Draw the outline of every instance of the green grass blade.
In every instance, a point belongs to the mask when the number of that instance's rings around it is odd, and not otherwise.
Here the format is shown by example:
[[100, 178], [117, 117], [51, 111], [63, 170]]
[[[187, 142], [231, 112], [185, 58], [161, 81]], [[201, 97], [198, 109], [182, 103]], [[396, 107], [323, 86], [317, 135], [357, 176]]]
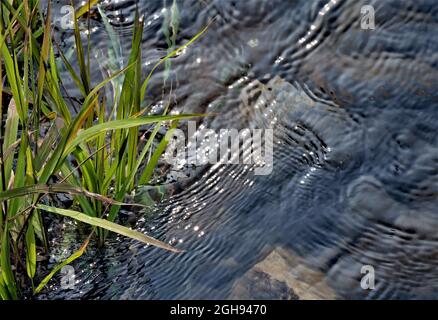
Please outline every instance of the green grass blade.
[[[7, 114], [7, 118], [5, 128], [3, 150], [6, 150], [14, 144], [17, 138], [19, 119], [18, 113], [15, 104], [14, 99], [12, 99], [9, 105]], [[5, 176], [6, 184], [8, 184], [11, 175], [13, 162], [13, 157], [9, 157], [6, 159], [4, 159], [4, 164]]]
[[0, 269], [0, 296], [1, 300], [9, 300], [11, 299], [9, 295], [9, 293], [5, 284]]
[[98, 98], [96, 94], [97, 92], [113, 79], [122, 74], [133, 65], [131, 65], [114, 74], [110, 77], [104, 80], [91, 91], [85, 100], [83, 106], [65, 133], [62, 139], [56, 148], [51, 157], [45, 166], [41, 174], [39, 182], [46, 183], [50, 177], [62, 163], [66, 159], [62, 157], [66, 146], [69, 141], [75, 136], [85, 120], [89, 114], [92, 110], [93, 104]]
[[7, 79], [10, 86], [17, 109], [22, 123], [25, 123], [27, 118], [27, 114], [25, 114], [25, 110], [23, 110], [22, 105], [23, 97], [23, 93], [21, 89], [22, 88], [20, 79], [20, 75], [16, 73], [18, 73], [15, 62], [13, 58], [9, 52], [7, 46], [3, 45], [1, 48], [1, 54], [3, 58], [3, 62], [5, 66], [6, 74]]
[[68, 145], [64, 152], [64, 157], [71, 153], [75, 147], [82, 143], [90, 140], [96, 137], [103, 132], [111, 130], [124, 129], [130, 128], [162, 121], [177, 120], [187, 119], [204, 116], [206, 116], [202, 114], [189, 114], [185, 115], [157, 116], [152, 116], [137, 118], [121, 120], [117, 120], [111, 121], [101, 124], [96, 125], [92, 127], [82, 131], [78, 133], [77, 137]]
[[174, 50], [158, 61], [154, 66], [146, 78], [142, 85], [140, 93], [141, 101], [143, 101], [145, 97], [146, 92], [149, 81], [155, 71], [159, 66], [172, 57], [176, 56], [202, 36], [208, 29], [212, 21], [206, 26], [202, 30], [186, 43], [180, 47], [175, 50]]
[[58, 51], [63, 62], [65, 67], [67, 68], [67, 70], [72, 78], [76, 85], [79, 89], [84, 97], [86, 97], [87, 94], [82, 82], [81, 81], [79, 77], [76, 73], [73, 67], [63, 53], [58, 44], [56, 44], [58, 48]]
[[[129, 191], [129, 186], [134, 180], [138, 170], [146, 154], [150, 148], [161, 125], [160, 121], [155, 127], [145, 146], [139, 156], [136, 164], [134, 169], [128, 177], [122, 187], [115, 196], [115, 199], [122, 200]], [[116, 205], [111, 207], [108, 217], [108, 221], [114, 221], [119, 211], [120, 207]], [[147, 175], [146, 170], [151, 171], [152, 173], [153, 167], [152, 169], [153, 163], [157, 164], [155, 160], [150, 161], [146, 169], [142, 175], [143, 179], [148, 181], [150, 177], [143, 175]], [[161, 155], [163, 151], [159, 151], [154, 153], [155, 157], [159, 154]], [[138, 185], [142, 185], [142, 176], [139, 180]]]
[[159, 123], [157, 123], [154, 129], [151, 134], [137, 159], [137, 162], [133, 170], [127, 180], [124, 186], [125, 193], [127, 192], [126, 187], [130, 184], [134, 182], [135, 176], [140, 167], [140, 166], [143, 161], [153, 142], [162, 124], [160, 121]]
[[71, 218], [89, 225], [102, 228], [109, 231], [114, 232], [132, 239], [134, 239], [146, 244], [148, 244], [176, 253], [181, 252], [181, 250], [175, 248], [165, 243], [155, 239], [137, 231], [132, 230], [128, 228], [106, 220], [89, 216], [79, 212], [71, 210], [66, 210], [39, 204], [37, 207], [42, 210]]
[[129, 203], [131, 204], [116, 201], [105, 196], [90, 192], [82, 188], [70, 184], [64, 183], [47, 186], [49, 185], [28, 185], [23, 187], [11, 189], [0, 193], [0, 202], [10, 200], [16, 198], [22, 197], [33, 194], [58, 193], [67, 193], [73, 195], [82, 195], [110, 204], [114, 205], [127, 206], [136, 206], [143, 207], [143, 205], [134, 203]]
[[34, 292], [34, 294], [38, 294], [47, 284], [53, 277], [56, 273], [60, 271], [63, 267], [71, 263], [83, 255], [89, 243], [89, 237], [80, 248], [80, 249], [75, 252], [69, 257], [61, 263], [56, 266], [41, 282], [37, 287]]
[[173, 132], [177, 125], [177, 122], [175, 122], [165, 136], [161, 141], [155, 150], [153, 154], [139, 180], [139, 185], [144, 185], [148, 183], [151, 177], [161, 155], [162, 155], [166, 148], [170, 139], [172, 136]]
[[39, 148], [38, 147], [38, 152], [39, 153], [35, 154], [34, 160], [35, 170], [39, 171], [43, 166], [49, 155], [52, 150], [52, 148], [56, 141], [59, 133], [57, 129], [56, 125], [52, 125], [48, 130]]
[[90, 9], [98, 3], [98, 0], [89, 0], [89, 1], [80, 7], [76, 12], [76, 18], [79, 18], [90, 11], [88, 10]]
[[[28, 146], [28, 140], [26, 135], [23, 135], [22, 140], [19, 151], [16, 167], [14, 181], [14, 185], [13, 183], [14, 188], [19, 188], [24, 186], [26, 182], [26, 168], [27, 156], [26, 154]], [[7, 216], [10, 217], [14, 216], [20, 209], [25, 203], [20, 199], [11, 199], [10, 204], [8, 208]]]
[[18, 298], [15, 280], [12, 270], [10, 252], [10, 247], [9, 230], [8, 225], [10, 224], [6, 222], [4, 226], [3, 235], [2, 233], [1, 250], [0, 261], [1, 273], [6, 288], [7, 288], [8, 292], [12, 299], [16, 299]]
[[48, 60], [49, 52], [51, 45], [50, 38], [51, 40], [51, 26], [50, 22], [51, 12], [51, 5], [50, 0], [48, 3], [47, 16], [45, 24], [44, 34], [40, 57], [39, 58], [39, 66], [37, 86], [37, 106], [41, 105], [42, 98], [43, 96], [44, 84], [46, 76], [46, 67]]
[[97, 7], [100, 14], [106, 30], [110, 39], [112, 48], [110, 48], [109, 56], [111, 60], [111, 62], [110, 60], [111, 65], [122, 67], [121, 63], [123, 58], [122, 52], [122, 48], [119, 36], [117, 32], [115, 32], [108, 18], [102, 9], [100, 5], [97, 6]]
[[35, 275], [36, 271], [36, 247], [35, 234], [33, 226], [31, 221], [29, 221], [27, 230], [26, 231], [25, 239], [26, 245], [26, 267], [29, 278], [33, 279]]
[[77, 58], [77, 62], [79, 65], [79, 71], [83, 87], [84, 87], [86, 94], [89, 94], [90, 92], [91, 83], [90, 76], [88, 72], [87, 64], [85, 59], [80, 30], [79, 29], [78, 20], [78, 16], [76, 12], [75, 14], [75, 18], [73, 19], [74, 25], [74, 33], [76, 53]]

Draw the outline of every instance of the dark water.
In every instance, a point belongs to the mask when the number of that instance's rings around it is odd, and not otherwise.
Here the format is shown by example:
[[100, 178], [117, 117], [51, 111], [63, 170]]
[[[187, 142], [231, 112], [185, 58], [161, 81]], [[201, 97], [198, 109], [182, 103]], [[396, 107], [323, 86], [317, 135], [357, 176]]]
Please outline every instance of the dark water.
[[[182, 254], [172, 254], [125, 239], [111, 239], [104, 251], [90, 251], [74, 265], [78, 281], [74, 290], [61, 290], [56, 279], [45, 297], [106, 299], [115, 298], [126, 299], [227, 298], [234, 282], [276, 246], [286, 247], [305, 259], [309, 266], [326, 274], [330, 286], [340, 298], [438, 298], [438, 95], [438, 8], [435, 0], [319, 1], [192, 0], [177, 2], [179, 23], [176, 46], [184, 44], [211, 20], [215, 19], [205, 36], [172, 61], [169, 75], [162, 68], [153, 75], [147, 99], [158, 113], [171, 94], [172, 110], [180, 112], [218, 112], [218, 116], [202, 120], [207, 128], [274, 128], [274, 171], [268, 176], [254, 176], [251, 166], [233, 165], [206, 167], [182, 190], [161, 202], [152, 212], [145, 212], [137, 228], [187, 251]], [[145, 15], [146, 26], [143, 37], [145, 74], [158, 59], [166, 54], [169, 47], [164, 31], [172, 1], [139, 1], [138, 7]], [[128, 57], [136, 1], [110, 1], [102, 6], [120, 38], [122, 58]], [[99, 14], [92, 21], [93, 74], [98, 82], [107, 65], [110, 40]], [[377, 27], [373, 30], [360, 29], [361, 5], [374, 5]], [[362, 265], [372, 265], [376, 272], [376, 290], [363, 290], [360, 286]], [[71, 31], [60, 31], [58, 35], [67, 50], [72, 44]], [[62, 6], [57, 2], [54, 12]]]

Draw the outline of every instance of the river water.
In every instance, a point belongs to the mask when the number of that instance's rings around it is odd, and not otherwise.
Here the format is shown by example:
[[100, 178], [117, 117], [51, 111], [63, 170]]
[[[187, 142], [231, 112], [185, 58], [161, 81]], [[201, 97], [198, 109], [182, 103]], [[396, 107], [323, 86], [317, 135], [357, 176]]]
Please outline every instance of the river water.
[[[145, 75], [159, 58], [165, 55], [173, 44], [167, 33], [176, 30], [175, 47], [181, 46], [213, 20], [205, 35], [181, 54], [171, 60], [170, 69], [159, 69], [152, 78], [146, 102], [154, 105], [155, 112], [160, 112], [170, 96], [172, 111], [181, 113], [204, 112], [217, 114], [197, 122], [211, 129], [272, 128], [274, 133], [273, 169], [270, 175], [254, 175], [251, 165], [220, 165], [176, 172], [176, 181], [193, 172], [188, 182], [149, 210], [133, 212], [140, 219], [134, 227], [186, 251], [178, 255], [142, 245], [125, 238], [111, 238], [104, 250], [91, 249], [74, 264], [77, 283], [74, 289], [63, 290], [55, 279], [43, 297], [105, 299], [223, 299], [229, 297], [234, 283], [275, 247], [286, 248], [305, 261], [307, 266], [324, 274], [338, 298], [376, 299], [381, 298], [438, 298], [438, 95], [438, 8], [435, 0], [321, 1], [299, 0], [237, 0], [131, 1], [103, 1], [102, 8], [119, 39], [120, 49], [111, 51], [111, 37], [97, 11], [92, 17], [92, 70], [96, 82], [111, 66], [107, 63], [110, 52], [117, 57], [113, 62], [127, 62], [136, 5], [146, 21], [142, 44]], [[369, 265], [375, 269], [375, 290], [361, 289], [361, 267]], [[362, 29], [362, 5], [372, 5], [375, 11], [375, 29]], [[58, 20], [54, 23], [64, 50], [72, 47], [72, 32], [61, 28]], [[60, 18], [63, 1], [54, 3], [53, 13]], [[77, 94], [65, 73], [65, 85], [73, 96]]]

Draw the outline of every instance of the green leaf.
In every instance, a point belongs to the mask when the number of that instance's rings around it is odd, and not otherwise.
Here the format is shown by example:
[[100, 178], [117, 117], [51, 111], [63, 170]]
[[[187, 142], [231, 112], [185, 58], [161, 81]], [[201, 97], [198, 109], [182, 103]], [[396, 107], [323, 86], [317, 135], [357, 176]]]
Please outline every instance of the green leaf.
[[59, 183], [61, 184], [47, 185], [30, 185], [18, 188], [11, 189], [0, 193], [0, 202], [32, 194], [57, 193], [67, 193], [73, 195], [84, 195], [113, 205], [128, 206], [135, 206], [144, 207], [140, 204], [131, 203], [131, 204], [119, 202], [98, 194], [90, 192], [82, 188], [72, 185], [65, 183]]
[[143, 101], [145, 97], [146, 92], [149, 81], [156, 69], [163, 63], [172, 57], [177, 55], [179, 54], [185, 49], [202, 36], [208, 29], [212, 21], [206, 26], [202, 30], [186, 43], [180, 47], [175, 50], [174, 50], [158, 61], [151, 70], [150, 72], [144, 81], [142, 85], [140, 93], [141, 101]]
[[36, 251], [35, 234], [31, 219], [29, 221], [28, 226], [25, 237], [26, 245], [26, 263], [27, 273], [30, 278], [33, 279], [35, 275], [36, 269]]
[[137, 231], [132, 230], [128, 228], [106, 220], [94, 217], [89, 216], [79, 212], [71, 210], [66, 210], [39, 204], [37, 207], [42, 210], [53, 213], [68, 217], [83, 222], [87, 224], [105, 229], [119, 234], [139, 241], [148, 244], [173, 252], [178, 253], [182, 251], [175, 248], [165, 243], [155, 239]]
[[76, 134], [89, 114], [92, 110], [92, 108], [98, 97], [96, 93], [109, 82], [113, 79], [122, 74], [132, 66], [132, 64], [114, 74], [108, 78], [104, 80], [93, 89], [89, 94], [85, 100], [83, 105], [80, 111], [70, 125], [68, 129], [64, 134], [62, 139], [58, 145], [42, 171], [39, 182], [46, 183], [50, 177], [57, 169], [61, 165], [65, 158], [62, 157], [65, 148], [68, 143]]
[[79, 8], [76, 12], [76, 18], [79, 18], [88, 12], [92, 7], [98, 3], [98, 0], [89, 0], [88, 2]]
[[37, 105], [41, 105], [44, 87], [44, 81], [46, 77], [46, 67], [48, 59], [51, 46], [51, 41], [50, 43], [51, 35], [51, 25], [50, 21], [51, 13], [51, 3], [49, 0], [48, 4], [47, 15], [45, 25], [44, 34], [39, 61], [39, 66], [37, 86]]
[[18, 299], [15, 278], [12, 271], [10, 252], [9, 236], [9, 232], [8, 223], [5, 224], [2, 237], [1, 246], [0, 265], [1, 269], [1, 273], [4, 283], [4, 284], [8, 291], [12, 299]]
[[83, 87], [84, 87], [86, 94], [90, 93], [91, 82], [90, 77], [89, 70], [87, 67], [82, 43], [81, 34], [78, 23], [78, 15], [79, 14], [75, 13], [75, 18], [73, 19], [74, 25], [74, 33], [76, 53], [77, 58], [77, 62], [79, 66], [80, 75]]
[[[9, 147], [13, 146], [17, 138], [18, 126], [19, 122], [19, 118], [17, 109], [13, 98], [9, 105], [7, 114], [7, 118], [5, 128], [5, 133], [3, 146], [3, 150], [8, 150]], [[13, 157], [11, 156], [4, 160], [5, 181], [7, 185], [11, 176], [13, 161]]]
[[114, 31], [114, 30], [108, 18], [104, 12], [100, 5], [97, 6], [97, 7], [100, 14], [106, 30], [110, 39], [111, 43], [111, 47], [109, 48], [109, 52], [110, 64], [114, 66], [118, 66], [121, 62], [123, 57], [122, 52], [122, 48], [120, 39], [118, 33]]
[[56, 125], [52, 125], [47, 132], [41, 144], [38, 149], [38, 153], [36, 154], [35, 155], [34, 160], [35, 166], [35, 170], [40, 171], [43, 166], [49, 155], [52, 150], [52, 148], [56, 141], [59, 133], [57, 129]]
[[[22, 138], [22, 142], [21, 142], [17, 161], [16, 166], [13, 188], [19, 188], [24, 186], [26, 182], [26, 166], [27, 156], [26, 154], [28, 146], [28, 140], [26, 135], [23, 135]], [[23, 200], [17, 199], [11, 199], [7, 214], [8, 218], [14, 216], [20, 209], [24, 204]]]
[[56, 266], [41, 282], [35, 290], [34, 293], [37, 294], [41, 291], [57, 272], [59, 271], [65, 266], [71, 263], [77, 259], [78, 258], [82, 256], [85, 251], [87, 247], [89, 242], [89, 237], [80, 248], [80, 249], [75, 252], [69, 257], [64, 261]]
[[161, 141], [158, 146], [155, 150], [145, 169], [140, 178], [139, 183], [140, 185], [144, 185], [148, 183], [151, 177], [160, 157], [165, 150], [172, 136], [174, 130], [177, 126], [177, 122], [175, 122], [165, 136]]
[[8, 291], [6, 287], [0, 269], [0, 298], [3, 300], [10, 300], [10, 297]]
[[73, 149], [81, 143], [86, 142], [92, 139], [97, 137], [100, 133], [111, 130], [124, 129], [153, 123], [161, 121], [188, 119], [196, 117], [207, 116], [200, 114], [188, 114], [186, 115], [158, 116], [152, 116], [136, 118], [121, 120], [116, 120], [96, 125], [83, 131], [79, 132], [75, 139], [68, 145], [64, 152], [63, 158], [65, 157], [73, 151]]

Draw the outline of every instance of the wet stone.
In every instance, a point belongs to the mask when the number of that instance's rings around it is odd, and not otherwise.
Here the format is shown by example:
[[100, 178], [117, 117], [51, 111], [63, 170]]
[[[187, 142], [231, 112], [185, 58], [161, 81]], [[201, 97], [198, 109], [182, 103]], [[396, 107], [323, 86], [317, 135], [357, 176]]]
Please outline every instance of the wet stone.
[[239, 299], [260, 300], [264, 299], [287, 300], [296, 300], [300, 299], [305, 300], [336, 299], [336, 296], [332, 289], [326, 283], [324, 274], [307, 267], [302, 259], [286, 249], [278, 247], [271, 252], [266, 258], [255, 265], [240, 278], [235, 282], [231, 290], [230, 299]]
[[238, 299], [246, 298], [244, 299], [265, 300], [298, 300], [299, 298], [292, 289], [288, 287], [286, 283], [276, 280], [266, 273], [258, 271], [252, 271], [246, 275], [243, 281], [248, 283], [240, 283], [236, 288], [231, 298]]

